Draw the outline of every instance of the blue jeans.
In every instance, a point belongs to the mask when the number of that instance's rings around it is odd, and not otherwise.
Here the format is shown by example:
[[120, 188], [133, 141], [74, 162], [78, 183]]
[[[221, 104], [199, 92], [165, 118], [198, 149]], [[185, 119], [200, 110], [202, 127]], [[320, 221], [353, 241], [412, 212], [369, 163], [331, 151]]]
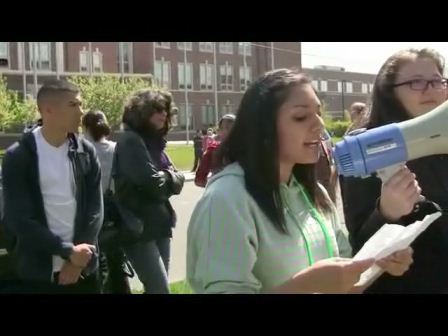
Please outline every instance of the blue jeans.
[[164, 238], [162, 239], [140, 242], [135, 243], [125, 247], [125, 252], [137, 275], [140, 281], [143, 283], [145, 294], [169, 294], [169, 289], [168, 274], [170, 255], [170, 246], [171, 238]]

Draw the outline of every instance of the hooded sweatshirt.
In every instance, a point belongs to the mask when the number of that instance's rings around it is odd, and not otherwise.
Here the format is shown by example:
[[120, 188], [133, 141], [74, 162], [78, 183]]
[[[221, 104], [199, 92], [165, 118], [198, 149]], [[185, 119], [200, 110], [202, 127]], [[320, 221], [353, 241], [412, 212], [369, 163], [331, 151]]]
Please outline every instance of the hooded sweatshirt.
[[[244, 171], [237, 162], [229, 165], [211, 178], [203, 195], [193, 212], [188, 228], [187, 251], [187, 278], [195, 293], [262, 293], [284, 283], [297, 273], [310, 266], [310, 257], [305, 245], [307, 241], [313, 262], [330, 257], [323, 231], [318, 221], [312, 216], [309, 205], [301, 192], [302, 187], [293, 176], [288, 184], [282, 183], [280, 189], [288, 234], [280, 233], [274, 226], [245, 188]], [[344, 227], [340, 224], [333, 204], [330, 212], [321, 215], [333, 250], [333, 257], [341, 256], [346, 257], [352, 255]], [[325, 190], [320, 186], [329, 202], [331, 202]]]

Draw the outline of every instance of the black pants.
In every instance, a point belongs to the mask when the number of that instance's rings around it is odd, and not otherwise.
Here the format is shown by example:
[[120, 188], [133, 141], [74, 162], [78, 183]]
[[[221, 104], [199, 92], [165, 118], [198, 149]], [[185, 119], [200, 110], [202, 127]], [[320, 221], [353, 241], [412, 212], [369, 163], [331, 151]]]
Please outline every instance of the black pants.
[[55, 282], [44, 282], [22, 281], [19, 280], [9, 283], [2, 293], [15, 294], [101, 294], [101, 289], [98, 272], [95, 272], [83, 279], [79, 279], [76, 284], [68, 285], [57, 285], [58, 274], [55, 275]]
[[16, 278], [13, 261], [10, 255], [4, 255], [0, 256], [0, 280], [9, 281], [16, 279]]
[[107, 294], [131, 294], [131, 289], [128, 276], [125, 271], [125, 267], [126, 257], [122, 249], [118, 247], [111, 247], [104, 251], [106, 259], [106, 272], [107, 276], [102, 282], [104, 285], [103, 292]]
[[78, 283], [71, 285], [66, 285], [62, 286], [60, 285], [56, 285], [58, 276], [56, 276], [55, 282], [54, 286], [56, 287], [55, 292], [57, 294], [101, 294], [101, 287], [99, 275], [98, 271], [82, 279], [79, 279]]
[[202, 158], [203, 155], [202, 150], [195, 150], [194, 153], [194, 165], [192, 171], [193, 172], [195, 172], [198, 167], [199, 163]]

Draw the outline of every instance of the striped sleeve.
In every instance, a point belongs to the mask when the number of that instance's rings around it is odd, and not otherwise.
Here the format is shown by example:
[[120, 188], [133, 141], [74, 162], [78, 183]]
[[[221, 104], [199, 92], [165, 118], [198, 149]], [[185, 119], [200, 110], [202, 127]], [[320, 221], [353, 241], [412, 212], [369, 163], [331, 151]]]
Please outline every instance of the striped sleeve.
[[188, 234], [187, 269], [187, 275], [194, 290], [200, 293], [239, 293], [243, 294], [258, 293], [261, 289], [261, 282], [253, 275], [253, 269], [257, 259], [257, 238], [254, 220], [251, 216], [247, 204], [238, 200], [238, 197], [227, 196], [224, 190], [215, 192], [205, 196], [193, 213]]

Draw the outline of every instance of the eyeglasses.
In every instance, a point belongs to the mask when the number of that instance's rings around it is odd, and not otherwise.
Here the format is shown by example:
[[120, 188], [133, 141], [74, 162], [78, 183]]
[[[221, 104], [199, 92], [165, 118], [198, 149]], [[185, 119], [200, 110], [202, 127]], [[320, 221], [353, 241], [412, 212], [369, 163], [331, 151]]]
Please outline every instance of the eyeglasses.
[[396, 84], [392, 85], [393, 88], [406, 85], [408, 85], [412, 90], [417, 91], [426, 91], [428, 88], [430, 84], [434, 89], [439, 90], [447, 88], [447, 79], [443, 78], [439, 78], [437, 79], [430, 80], [422, 79], [416, 79]]

